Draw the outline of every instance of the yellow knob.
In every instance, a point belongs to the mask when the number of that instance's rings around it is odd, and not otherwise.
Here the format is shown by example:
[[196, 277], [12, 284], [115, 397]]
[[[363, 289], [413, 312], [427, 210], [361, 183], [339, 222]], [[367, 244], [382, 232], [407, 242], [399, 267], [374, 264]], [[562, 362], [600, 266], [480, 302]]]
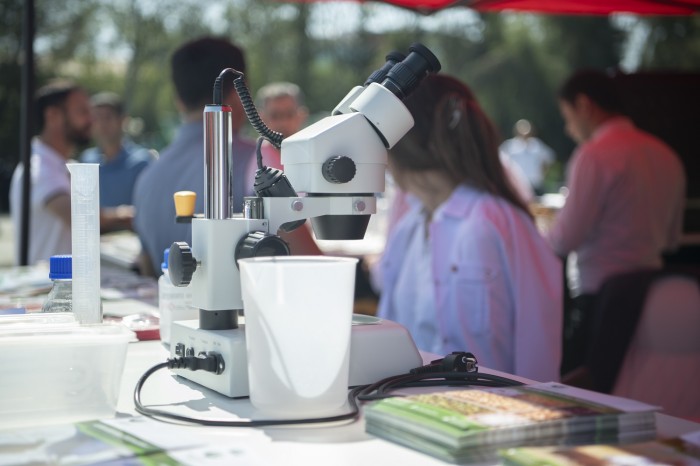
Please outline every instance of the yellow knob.
[[196, 193], [192, 191], [181, 191], [174, 193], [173, 197], [175, 205], [176, 215], [179, 217], [190, 217], [194, 216], [195, 205], [196, 201]]

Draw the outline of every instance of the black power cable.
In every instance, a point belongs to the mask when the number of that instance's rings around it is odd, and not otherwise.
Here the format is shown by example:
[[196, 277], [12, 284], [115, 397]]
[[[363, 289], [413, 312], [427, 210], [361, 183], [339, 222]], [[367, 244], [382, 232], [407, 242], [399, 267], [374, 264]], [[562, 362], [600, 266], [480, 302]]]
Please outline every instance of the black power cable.
[[[520, 382], [496, 375], [477, 373], [476, 360], [471, 353], [454, 353], [441, 360], [434, 361], [429, 365], [414, 369], [415, 373], [403, 374], [386, 378], [372, 384], [353, 387], [348, 394], [349, 412], [333, 416], [303, 419], [269, 419], [242, 421], [234, 421], [194, 418], [144, 406], [141, 401], [141, 391], [147, 379], [158, 370], [165, 368], [186, 368], [216, 372], [220, 365], [219, 360], [220, 356], [213, 352], [201, 357], [188, 357], [172, 359], [149, 368], [139, 379], [134, 389], [134, 403], [136, 411], [143, 415], [156, 419], [208, 426], [229, 427], [258, 427], [326, 423], [355, 420], [359, 418], [360, 412], [358, 401], [369, 401], [389, 397], [391, 392], [403, 388], [445, 386], [455, 387], [468, 386], [502, 387], [524, 385]], [[452, 370], [441, 363], [456, 354], [472, 356], [473, 360], [469, 371]], [[441, 371], [437, 372], [423, 369], [440, 367]], [[462, 368], [461, 364], [454, 365], [450, 362], [451, 367]], [[218, 362], [213, 364], [210, 359]], [[456, 359], [463, 359], [460, 355]]]
[[[359, 409], [354, 392], [356, 389], [349, 391], [348, 400], [351, 408], [350, 412], [339, 415], [319, 418], [312, 418], [299, 420], [281, 419], [238, 421], [230, 421], [196, 418], [189, 417], [158, 409], [151, 408], [142, 404], [141, 399], [141, 390], [146, 380], [154, 373], [161, 369], [168, 367], [173, 367], [172, 360], [166, 362], [157, 364], [146, 371], [137, 382], [134, 392], [134, 404], [137, 412], [144, 415], [155, 419], [176, 421], [207, 426], [230, 427], [258, 427], [284, 425], [326, 423], [342, 421], [353, 420], [359, 417]], [[185, 363], [184, 367], [190, 366]], [[187, 358], [177, 358], [186, 360]]]
[[450, 386], [450, 387], [471, 386], [502, 387], [523, 385], [523, 383], [510, 379], [494, 375], [474, 372], [428, 372], [426, 373], [420, 373], [400, 375], [387, 378], [368, 386], [359, 392], [357, 398], [361, 401], [370, 401], [395, 396], [391, 394], [392, 391], [404, 388], [417, 387]]

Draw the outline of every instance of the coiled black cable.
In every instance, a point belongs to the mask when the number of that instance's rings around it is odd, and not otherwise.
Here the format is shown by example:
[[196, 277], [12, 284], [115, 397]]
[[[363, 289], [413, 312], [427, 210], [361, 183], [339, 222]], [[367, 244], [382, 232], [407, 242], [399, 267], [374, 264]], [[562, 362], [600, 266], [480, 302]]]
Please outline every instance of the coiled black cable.
[[284, 138], [283, 134], [269, 129], [259, 115], [249, 91], [241, 73], [233, 82], [235, 88], [250, 123], [257, 132], [271, 143], [275, 147], [279, 149]]
[[271, 143], [275, 147], [279, 149], [284, 136], [280, 133], [272, 130], [263, 122], [255, 106], [252, 98], [245, 82], [243, 73], [232, 68], [224, 68], [215, 81], [213, 91], [213, 101], [215, 105], [222, 105], [224, 93], [223, 90], [224, 78], [228, 75], [237, 75], [233, 81], [234, 87], [238, 95], [247, 117], [250, 123], [257, 132]]

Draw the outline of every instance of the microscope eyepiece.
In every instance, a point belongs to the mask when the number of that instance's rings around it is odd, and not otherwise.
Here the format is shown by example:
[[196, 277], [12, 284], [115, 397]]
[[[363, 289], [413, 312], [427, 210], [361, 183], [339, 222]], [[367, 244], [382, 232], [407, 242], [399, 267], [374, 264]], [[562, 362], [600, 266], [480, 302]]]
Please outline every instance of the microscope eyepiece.
[[393, 66], [388, 72], [385, 79], [381, 84], [401, 99], [407, 97], [418, 85], [427, 74], [438, 72], [441, 68], [441, 64], [435, 55], [426, 47], [419, 43], [414, 43], [409, 49], [409, 55], [404, 59]]
[[396, 63], [400, 62], [406, 58], [404, 54], [397, 51], [392, 51], [386, 55], [386, 62], [383, 66], [372, 73], [367, 79], [364, 83], [365, 87], [374, 82], [381, 83], [385, 79], [388, 72]]

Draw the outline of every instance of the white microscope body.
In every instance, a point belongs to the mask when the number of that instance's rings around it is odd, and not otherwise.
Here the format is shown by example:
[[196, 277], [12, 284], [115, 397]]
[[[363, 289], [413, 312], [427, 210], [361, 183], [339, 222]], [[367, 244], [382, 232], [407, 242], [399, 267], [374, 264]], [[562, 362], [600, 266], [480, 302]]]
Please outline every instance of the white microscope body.
[[[208, 105], [204, 111], [205, 149], [205, 216], [192, 218], [192, 246], [176, 242], [171, 249], [169, 269], [175, 284], [192, 287], [192, 302], [200, 311], [200, 321], [180, 321], [173, 324], [170, 348], [171, 356], [195, 356], [212, 352], [220, 353], [223, 364], [220, 373], [177, 369], [177, 374], [230, 397], [248, 396], [247, 363], [244, 324], [238, 324], [239, 311], [244, 309], [240, 278], [236, 260], [244, 257], [285, 254], [286, 245], [274, 234], [287, 223], [311, 219], [317, 237], [321, 239], [362, 239], [370, 214], [376, 212], [376, 194], [384, 191], [387, 152], [413, 125], [413, 118], [401, 101], [404, 91], [409, 94], [427, 73], [439, 70], [439, 63], [429, 50], [419, 44], [414, 44], [408, 57], [402, 62], [390, 55], [379, 79], [385, 79], [384, 83], [372, 82], [352, 90], [331, 115], [283, 140], [281, 144], [281, 159], [287, 177], [296, 192], [282, 197], [262, 197], [246, 198], [243, 215], [232, 215], [230, 163], [231, 157], [231, 109], [224, 105]], [[350, 386], [366, 384], [422, 365], [421, 357], [406, 329], [391, 321], [378, 321], [370, 325], [353, 325], [350, 360]]]

